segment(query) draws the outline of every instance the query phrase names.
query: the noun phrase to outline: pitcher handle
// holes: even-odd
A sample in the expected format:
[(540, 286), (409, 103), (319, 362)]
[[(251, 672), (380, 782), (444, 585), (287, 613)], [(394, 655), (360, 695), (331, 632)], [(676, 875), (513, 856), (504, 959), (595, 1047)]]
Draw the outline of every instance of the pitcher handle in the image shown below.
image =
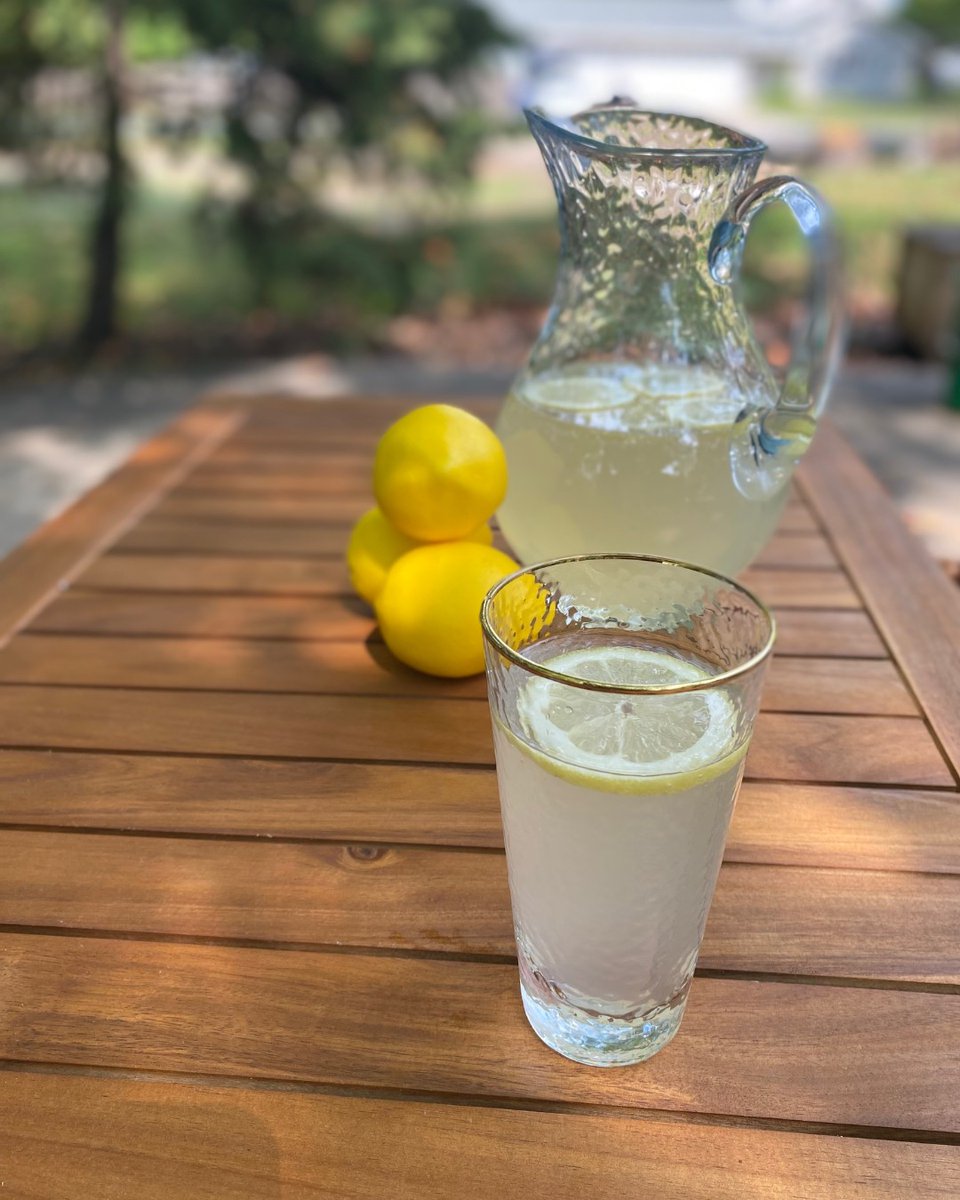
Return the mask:
[(747, 235), (755, 215), (777, 200), (786, 204), (807, 240), (812, 254), (807, 318), (793, 333), (791, 358), (776, 406), (746, 408), (737, 419), (731, 444), (731, 464), (737, 488), (748, 497), (762, 497), (778, 491), (811, 441), (819, 415), (823, 411), (842, 350), (845, 323), (839, 242), (829, 208), (816, 191), (791, 176), (775, 176), (754, 184), (738, 196), (713, 233), (708, 258), (710, 274), (719, 284), (730, 285), (738, 277)]

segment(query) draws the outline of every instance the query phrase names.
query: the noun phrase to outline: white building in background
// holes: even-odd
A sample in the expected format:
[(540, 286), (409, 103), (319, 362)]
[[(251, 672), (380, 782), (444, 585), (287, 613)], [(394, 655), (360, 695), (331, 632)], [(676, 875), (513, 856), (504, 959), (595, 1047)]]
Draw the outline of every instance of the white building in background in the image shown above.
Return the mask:
[(875, 99), (901, 99), (912, 95), (918, 80), (920, 38), (889, 23), (903, 0), (486, 0), (501, 22), (516, 31), (525, 44), (511, 63), (516, 103), (540, 105), (548, 111), (571, 112), (612, 94), (629, 95), (644, 107), (656, 110), (695, 111), (730, 119), (755, 107), (765, 91), (775, 88), (804, 99), (840, 94)]

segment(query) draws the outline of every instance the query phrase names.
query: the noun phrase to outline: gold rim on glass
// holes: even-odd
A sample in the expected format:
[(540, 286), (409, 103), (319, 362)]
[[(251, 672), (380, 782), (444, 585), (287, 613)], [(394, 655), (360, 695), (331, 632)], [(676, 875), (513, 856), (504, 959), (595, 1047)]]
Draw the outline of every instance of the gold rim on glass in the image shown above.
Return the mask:
[[(635, 695), (639, 694), (662, 695), (704, 690), (725, 684), (751, 672), (764, 662), (772, 650), (776, 634), (776, 621), (770, 609), (753, 592), (721, 573), (687, 562), (658, 556), (612, 553), (595, 553), (561, 557), (521, 567), (490, 588), (482, 603), (480, 616), (483, 633), (488, 642), (504, 657), (532, 673), (553, 681), (585, 690)], [(701, 680), (667, 685), (624, 685), (585, 680), (557, 671), (528, 658), (521, 652), (508, 645), (492, 626), (491, 609), (500, 591), (522, 576), (569, 564), (606, 561), (643, 562), (684, 569), (720, 581), (754, 603), (768, 622), (769, 632), (764, 646), (746, 661), (728, 670)]]

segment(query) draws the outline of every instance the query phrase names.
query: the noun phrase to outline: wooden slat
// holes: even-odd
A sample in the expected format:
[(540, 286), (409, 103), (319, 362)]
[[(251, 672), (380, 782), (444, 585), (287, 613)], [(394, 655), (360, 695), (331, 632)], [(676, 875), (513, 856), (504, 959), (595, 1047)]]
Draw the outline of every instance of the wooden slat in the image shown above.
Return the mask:
[(627, 1195), (669, 1200), (802, 1200), (818, 1194), (841, 1200), (932, 1200), (960, 1192), (960, 1151), (955, 1147), (795, 1134), (646, 1119), (639, 1125), (631, 1119), (277, 1092), (19, 1072), (6, 1074), (2, 1085), (9, 1115), (0, 1131), (0, 1157), (9, 1194), (43, 1200), (86, 1196), (106, 1200), (168, 1200), (172, 1197), (216, 1196), (220, 1200), (300, 1200), (341, 1197), (346, 1186), (353, 1200), (443, 1200), (468, 1195), (479, 1200), (548, 1196), (553, 1200), (620, 1200)]
[(356, 763), (284, 762), (237, 759), (177, 758), (0, 750), (0, 822), (100, 828), (487, 846), (503, 846), (495, 775), (492, 771), (450, 767), (385, 766)]
[[(124, 637), (105, 642), (102, 637), (62, 635), (53, 648), (46, 637), (22, 633), (0, 655), (0, 682), (281, 692), (444, 696), (486, 698), (485, 678), (443, 679), (426, 676), (401, 665), (379, 641), (359, 642), (194, 639), (158, 637)], [(916, 716), (916, 708), (889, 661), (779, 657), (769, 665), (762, 704), (768, 711), (799, 711)]]
[[(776, 656), (769, 666), (764, 685), (762, 706), (766, 711), (809, 712), (890, 715), (917, 715), (916, 705), (903, 685), (892, 663), (882, 660), (791, 658)], [(0, 655), (0, 678), (3, 670), (3, 657)]]
[[(0, 750), (0, 822), (66, 827), (363, 841), (497, 847), (503, 843), (494, 773), (460, 768), (227, 760)], [(747, 782), (743, 784), (726, 845), (727, 861), (960, 873), (960, 796), (952, 793)]]
[(184, 753), (373, 760), (489, 765), (493, 762), (489, 715), (485, 706), (472, 701), (416, 697), (353, 697), (170, 691), (158, 692), (9, 685), (0, 689), (0, 743), (8, 745)]
[[(262, 495), (270, 496), (329, 497), (350, 493), (372, 494), (372, 457), (363, 453), (327, 455), (321, 465), (294, 470), (288, 465), (284, 468), (271, 470), (264, 468), (253, 470), (217, 460), (213, 456), (196, 467), (177, 488), (177, 495), (200, 493), (211, 496), (253, 498)], [(790, 510), (793, 520), (802, 521), (804, 512), (811, 528), (815, 528), (810, 511), (800, 506)]]
[(751, 783), (743, 783), (726, 843), (725, 859), (733, 861), (896, 870), (960, 872), (960, 794), (858, 787), (807, 786), (795, 784)]
[(514, 945), (503, 855), (436, 848), (382, 848), (322, 843), (302, 844), (86, 834), (0, 830), (0, 912), (3, 924), (234, 939), (333, 946), (341, 945), (512, 956)]
[(308, 445), (287, 449), (264, 445), (259, 447), (227, 442), (211, 455), (207, 464), (212, 469), (247, 474), (252, 474), (262, 470), (268, 474), (282, 475), (294, 482), (301, 478), (314, 479), (330, 462), (363, 478), (369, 477), (376, 440), (349, 435), (345, 438), (331, 438), (332, 443), (325, 451)]
[[(106, 640), (102, 637), (63, 635), (52, 648), (49, 638), (24, 633), (0, 653), (0, 682), (76, 684), (106, 686), (375, 695), (412, 695), (486, 698), (486, 684), (483, 675), (462, 679), (439, 679), (405, 667), (378, 641), (308, 641), (192, 639), (159, 637), (125, 637)], [(891, 687), (877, 689), (884, 705), (894, 704)], [(890, 664), (860, 661), (858, 667), (886, 666)], [(858, 691), (852, 687), (849, 692), (851, 704)]]
[[(489, 715), (483, 705), (471, 700), (417, 697), (329, 696), (170, 691), (157, 692), (11, 684), (0, 688), (0, 739), (9, 746), (286, 757), (302, 757), (489, 765), (493, 762)], [(782, 781), (950, 786), (953, 779), (922, 722), (911, 718), (761, 713), (747, 763), (747, 776)]]
[(137, 521), (144, 511), (237, 427), (243, 417), (236, 413), (196, 410), (183, 415), (166, 430), (137, 451), (125, 465), (56, 518), (46, 524), (0, 563), (0, 645), (27, 622), (48, 600), (80, 573), (103, 549)]
[(867, 613), (850, 611), (826, 611), (795, 609), (776, 609), (777, 630), (776, 653), (794, 656), (834, 656), (848, 658), (885, 658), (888, 654)]
[(906, 529), (877, 479), (848, 447), (837, 430), (827, 423), (801, 476), (812, 505), (828, 523), (843, 559), (855, 576), (886, 639), (960, 778), (960, 593)]
[[(181, 553), (300, 556), (339, 555), (344, 552), (349, 534), (349, 521), (301, 521), (293, 524), (283, 520), (258, 519), (245, 523), (207, 517), (157, 514), (146, 518), (123, 538), (118, 547), (123, 550)], [(820, 534), (776, 534), (757, 560), (757, 566), (770, 567), (836, 568), (837, 562), (827, 542)], [(362, 512), (365, 506), (357, 505), (357, 513)]]
[(917, 719), (894, 717), (822, 716), (807, 714), (761, 713), (748, 757), (746, 770), (749, 777), (791, 782), (810, 781), (862, 784), (912, 784), (922, 786), (951, 786), (953, 781), (946, 764), (922, 722)]
[(293, 525), (282, 522), (259, 522), (252, 524), (235, 524), (209, 519), (204, 520), (179, 517), (162, 518), (151, 516), (140, 522), (117, 543), (118, 549), (125, 550), (202, 554), (305, 556), (343, 555), (349, 531), (344, 525)]
[[(371, 610), (356, 597), (319, 597), (226, 595), (215, 598), (201, 594), (108, 594), (75, 589), (65, 594), (42, 612), (30, 629), (65, 633), (113, 633), (176, 636), (255, 637), (328, 640), (361, 639), (371, 636), (374, 626)], [(885, 649), (865, 613), (849, 611), (777, 609), (777, 651), (785, 656), (885, 658)]]
[(788, 568), (796, 567), (813, 568), (835, 568), (838, 564), (836, 557), (825, 537), (820, 533), (775, 534), (755, 559), (756, 566)]
[(286, 522), (295, 524), (340, 523), (348, 526), (375, 504), (369, 488), (364, 491), (344, 492), (316, 497), (280, 496), (227, 496), (177, 491), (165, 499), (155, 510), (157, 520), (176, 518), (189, 520), (218, 521), (237, 523)]
[(740, 577), (743, 584), (772, 606), (804, 608), (859, 609), (862, 605), (847, 578), (841, 571), (827, 568), (796, 568), (788, 572), (774, 568), (752, 567), (743, 572)]
[(911, 981), (960, 985), (960, 956), (954, 932), (960, 925), (960, 877), (947, 875), (725, 864), (714, 896), (699, 963), (702, 968)]
[(374, 618), (368, 606), (357, 598), (335, 597), (290, 597), (196, 596), (187, 594), (113, 593), (86, 593), (76, 590), (66, 593), (41, 613), (31, 628), (38, 631), (59, 632), (163, 635), (187, 637), (256, 638), (284, 638), (296, 641), (353, 639), (358, 644), (374, 630)]
[(797, 503), (787, 503), (777, 527), (778, 532), (795, 532), (812, 533), (818, 531), (818, 526), (812, 513), (805, 504)]
[(960, 996), (916, 992), (711, 979), (695, 981), (681, 1032), (669, 1047), (636, 1071), (602, 1071), (574, 1066), (538, 1042), (520, 1011), (515, 966), (358, 955), (6, 934), (0, 940), (0, 975), (24, 1002), (0, 1008), (0, 1056), (40, 1062), (64, 1062), (150, 1070), (179, 1071), (639, 1107), (881, 1127), (960, 1132), (955, 1086), (960, 1040)]
[[(333, 595), (351, 593), (345, 563), (339, 558), (234, 557), (214, 554), (200, 556), (154, 553), (105, 554), (95, 561), (78, 580), (81, 587), (105, 590), (135, 590)], [(742, 582), (770, 605), (799, 608), (860, 609), (860, 602), (843, 573), (832, 569), (794, 569), (788, 573), (778, 569), (752, 568), (742, 574)]]
[(345, 563), (341, 557), (324, 558), (234, 557), (219, 555), (195, 555), (122, 553), (101, 555), (80, 577), (78, 583), (83, 589), (165, 591), (179, 592), (333, 596), (351, 594)]
[[(234, 939), (309, 945), (337, 945), (511, 956), (515, 952), (504, 856), (435, 849), (127, 837), (0, 830), (0, 910), (7, 925)], [(886, 873), (726, 863), (721, 871), (700, 959), (701, 967), (811, 976), (821, 975), (960, 985), (960, 956), (951, 948), (960, 919), (960, 878), (944, 874)]]

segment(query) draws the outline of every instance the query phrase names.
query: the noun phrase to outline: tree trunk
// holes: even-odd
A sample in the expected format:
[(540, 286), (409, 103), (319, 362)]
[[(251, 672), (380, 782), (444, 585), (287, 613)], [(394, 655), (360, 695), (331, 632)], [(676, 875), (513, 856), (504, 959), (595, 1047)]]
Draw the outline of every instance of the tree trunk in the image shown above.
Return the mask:
[(111, 0), (105, 5), (108, 29), (102, 85), (103, 103), (103, 141), (105, 172), (89, 242), (89, 271), (85, 311), (78, 335), (79, 348), (86, 353), (93, 352), (115, 335), (117, 328), (117, 297), (121, 253), (120, 242), (127, 197), (127, 167), (121, 142), (121, 123), (124, 107), (123, 78), (123, 18), (124, 0)]

